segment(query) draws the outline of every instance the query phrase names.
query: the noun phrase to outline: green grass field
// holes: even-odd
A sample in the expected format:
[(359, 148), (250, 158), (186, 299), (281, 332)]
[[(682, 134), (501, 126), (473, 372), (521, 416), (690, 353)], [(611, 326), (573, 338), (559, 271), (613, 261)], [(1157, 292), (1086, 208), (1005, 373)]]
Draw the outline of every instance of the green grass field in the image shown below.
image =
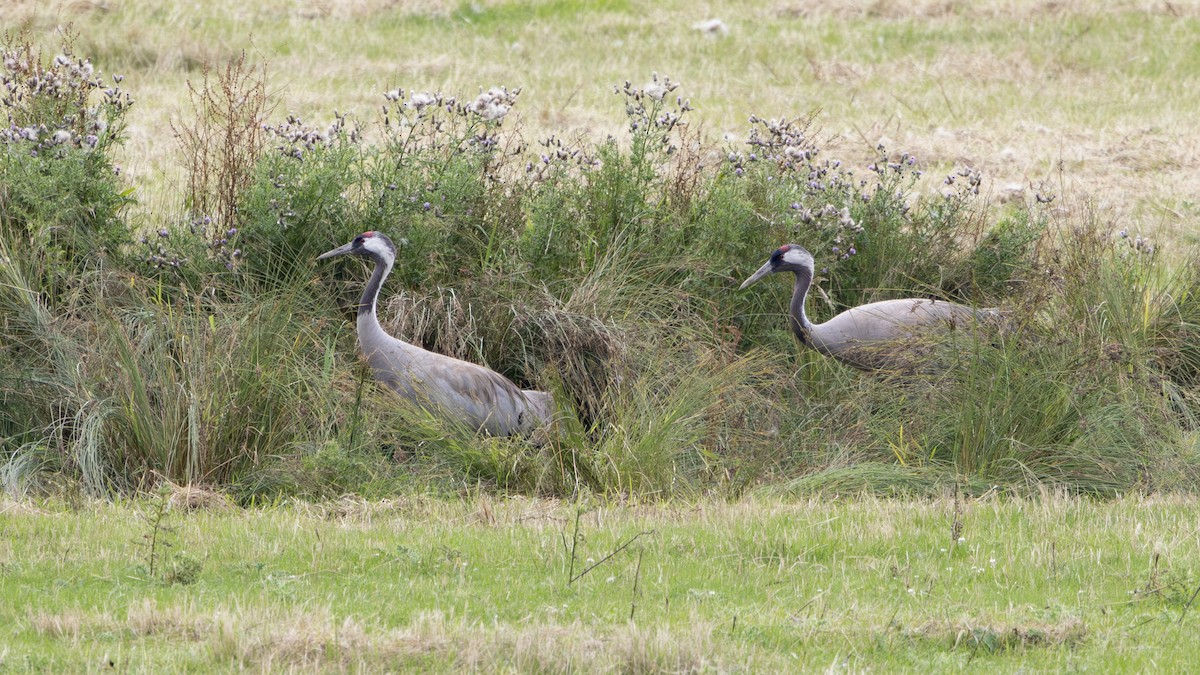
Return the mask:
[(1193, 499), (1126, 499), (1102, 503), (1046, 496), (1039, 500), (877, 500), (696, 502), (652, 505), (595, 504), (587, 507), (530, 499), (496, 500), (483, 495), (449, 502), (416, 497), (373, 503), (352, 499), (245, 510), (214, 507), (211, 499), (196, 510), (176, 509), (164, 520), (156, 574), (149, 575), (146, 543), (155, 501), (81, 505), (5, 502), (0, 509), (2, 596), (0, 611), (0, 667), (7, 671), (197, 672), (219, 670), (644, 672), (982, 669), (988, 671), (1187, 671), (1200, 655), (1192, 637), (1200, 624), (1197, 530), (1200, 509)]
[[(17, 0), (3, 4), (6, 59), (30, 42), (54, 76), (34, 78), (5, 62), (7, 127), (0, 130), (0, 672), (425, 671), (444, 672), (1189, 671), (1200, 659), (1200, 229), (1199, 4), (1016, 0), (884, 2), (869, 0), (662, 2), (366, 0), (179, 3), (150, 0)], [(315, 263), (316, 255), (369, 228), (403, 242), (379, 307), (386, 329), (436, 351), (487, 364), (524, 386), (554, 392), (556, 422), (532, 441), (470, 437), (374, 388), (357, 355), (351, 311), (365, 275), (357, 264)], [(918, 295), (1003, 309), (1007, 325), (953, 352), (952, 366), (866, 375), (797, 345), (785, 319), (787, 284), (778, 278), (742, 293), (737, 285), (785, 240), (810, 246), (823, 267), (808, 307), (815, 320), (871, 300)], [(509, 118), (487, 120), (463, 106), (417, 108), (413, 94), (439, 91), (463, 103), (495, 85), (523, 88)], [(118, 72), (136, 103), (95, 105)], [(645, 91), (667, 75), (695, 110)], [(84, 82), (74, 55), (104, 71), (100, 86)], [(806, 120), (776, 135), (752, 118)], [(54, 61), (70, 24), (74, 56)], [(695, 28), (721, 18), (727, 32)]]

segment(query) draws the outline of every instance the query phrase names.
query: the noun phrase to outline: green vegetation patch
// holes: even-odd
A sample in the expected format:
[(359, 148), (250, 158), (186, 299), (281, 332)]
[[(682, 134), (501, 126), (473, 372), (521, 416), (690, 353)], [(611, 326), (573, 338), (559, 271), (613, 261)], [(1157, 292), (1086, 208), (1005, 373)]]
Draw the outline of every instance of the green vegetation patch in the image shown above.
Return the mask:
[[(990, 205), (982, 171), (965, 166), (943, 175), (933, 193), (921, 158), (880, 145), (861, 166), (832, 156), (807, 117), (750, 117), (742, 143), (714, 142), (695, 131), (691, 98), (666, 74), (612, 87), (624, 113), (621, 139), (526, 134), (518, 115), (524, 91), (497, 86), (474, 95), (393, 88), (370, 120), (339, 112), (320, 120), (276, 113), (266, 72), (240, 55), (191, 83), (192, 116), (171, 124), (189, 175), (176, 208), (136, 227), (125, 207), (133, 190), (109, 158), (122, 144), (131, 99), (120, 76), (101, 76), (68, 36), (53, 57), (17, 34), (4, 42), (4, 81), (15, 93), (2, 103), (11, 125), (0, 138), (0, 310), (0, 463), (6, 492), (26, 495), (67, 485), (93, 495), (125, 495), (166, 483), (219, 486), (245, 505), (292, 497), (408, 494), (415, 485), (449, 494), (480, 487), (504, 494), (555, 496), (595, 494), (666, 498), (743, 494), (765, 484), (785, 484), (788, 491), (906, 493), (1063, 490), (1098, 495), (1193, 489), (1198, 475), (1200, 280), (1192, 251), (1171, 251), (1056, 193)], [(438, 353), (486, 365), (523, 387), (554, 392), (554, 421), (531, 438), (485, 440), (380, 391), (358, 359), (353, 320), (366, 275), (360, 264), (316, 264), (318, 255), (368, 229), (387, 233), (397, 244), (396, 266), (377, 304), (386, 330)], [(788, 285), (775, 279), (739, 293), (738, 283), (784, 242), (811, 250), (817, 274), (806, 311), (815, 323), (869, 302), (899, 298), (941, 299), (979, 308), (985, 321), (876, 348), (880, 372), (861, 373), (798, 345), (786, 316)]]

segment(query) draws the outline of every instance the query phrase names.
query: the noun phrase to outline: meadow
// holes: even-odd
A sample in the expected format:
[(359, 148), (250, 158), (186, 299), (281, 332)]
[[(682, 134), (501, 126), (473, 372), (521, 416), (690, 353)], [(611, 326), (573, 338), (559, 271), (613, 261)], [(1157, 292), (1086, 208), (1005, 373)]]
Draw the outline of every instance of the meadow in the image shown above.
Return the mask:
[[(1081, 667), (1172, 670), (1193, 660), (1182, 636), (1195, 627), (1197, 481), (1200, 476), (1200, 267), (1197, 248), (1196, 5), (1190, 3), (878, 2), (684, 3), (210, 3), (198, 6), (142, 1), (7, 3), (0, 146), (0, 597), (0, 670), (213, 669), (656, 671)], [(356, 354), (353, 313), (367, 270), (315, 257), (365, 230), (382, 230), (399, 243), (397, 266), (380, 299), (386, 329), (438, 352), (481, 363), (556, 398), (555, 421), (533, 438), (480, 438), (378, 390)], [(786, 324), (788, 284), (772, 279), (739, 293), (738, 284), (787, 241), (812, 250), (820, 273), (807, 309), (815, 321), (871, 300), (920, 296), (1000, 309), (1005, 319), (964, 343), (911, 345), (927, 362), (866, 374), (800, 347)]]
[[(355, 498), (245, 510), (180, 490), (152, 500), (115, 504), (2, 504), (5, 597), (0, 667), (10, 671), (332, 671), (515, 672), (896, 671), (977, 669), (991, 672), (1097, 670), (1106, 672), (1187, 671), (1196, 660), (1197, 506), (1193, 499), (1122, 499), (1098, 504), (1072, 498), (952, 500), (754, 500), (637, 506), (475, 496), (451, 501), (415, 497), (367, 502)], [(160, 551), (153, 570), (147, 536), (158, 530)], [(154, 518), (159, 502), (176, 505), (164, 522)]]

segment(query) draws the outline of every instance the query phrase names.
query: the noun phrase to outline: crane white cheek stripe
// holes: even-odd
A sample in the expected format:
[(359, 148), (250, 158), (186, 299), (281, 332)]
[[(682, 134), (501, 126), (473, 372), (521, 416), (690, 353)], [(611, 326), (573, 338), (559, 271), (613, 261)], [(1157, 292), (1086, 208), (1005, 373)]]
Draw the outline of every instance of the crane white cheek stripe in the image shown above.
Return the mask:
[(391, 247), (380, 236), (372, 236), (363, 240), (363, 248), (378, 255), (383, 259), (386, 266), (391, 267), (395, 261), (395, 254)]
[(797, 265), (812, 266), (814, 263), (812, 256), (805, 253), (802, 249), (792, 248), (784, 254), (783, 258), (786, 263)]

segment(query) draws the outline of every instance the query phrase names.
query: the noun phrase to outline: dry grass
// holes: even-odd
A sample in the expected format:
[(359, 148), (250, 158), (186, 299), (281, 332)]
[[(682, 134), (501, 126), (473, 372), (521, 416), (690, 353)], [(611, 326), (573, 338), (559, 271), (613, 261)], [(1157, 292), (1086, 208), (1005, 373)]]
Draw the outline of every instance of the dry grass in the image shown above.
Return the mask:
[(954, 649), (984, 650), (990, 652), (1024, 648), (1031, 648), (1051, 646), (1073, 646), (1086, 638), (1086, 626), (1077, 619), (1068, 619), (1058, 623), (1047, 623), (1043, 622), (1016, 626), (976, 624), (969, 621), (961, 621), (951, 624), (931, 622), (903, 632), (909, 639), (928, 640), (950, 645)]
[(1178, 17), (1200, 15), (1200, 7), (1192, 3), (1167, 3), (1144, 0), (1116, 0), (1099, 4), (1090, 0), (985, 0), (981, 1), (951, 0), (917, 0), (905, 3), (894, 3), (883, 0), (809, 0), (805, 2), (781, 3), (780, 11), (787, 14), (813, 18), (825, 16), (835, 16), (849, 18), (878, 18), (894, 20), (919, 18), (932, 19), (964, 14), (982, 18), (1033, 18), (1058, 15), (1074, 15), (1091, 16), (1132, 12), (1156, 14)]
[(166, 639), (200, 644), (215, 661), (265, 671), (373, 669), (389, 664), (415, 664), (434, 660), (452, 665), (453, 670), (479, 672), (619, 672), (623, 673), (698, 672), (730, 664), (727, 656), (714, 655), (713, 625), (700, 619), (683, 632), (628, 624), (598, 631), (578, 621), (566, 624), (537, 622), (520, 625), (507, 623), (485, 626), (459, 619), (450, 619), (442, 612), (421, 613), (405, 628), (387, 629), (349, 617), (338, 620), (328, 608), (297, 610), (252, 609), (205, 612), (186, 607), (163, 607), (150, 598), (131, 606), (124, 621), (104, 612), (69, 611), (57, 613), (35, 612), (28, 624), (40, 636), (77, 645), (100, 633), (124, 633), (135, 639)]
[(169, 506), (174, 510), (190, 511), (195, 510), (215, 510), (222, 511), (234, 508), (232, 500), (225, 494), (199, 486), (191, 485), (177, 485), (168, 483), (171, 492), (169, 498)]
[(82, 635), (89, 634), (112, 623), (112, 619), (106, 615), (95, 615), (76, 610), (53, 613), (38, 610), (29, 617), (28, 622), (33, 631), (40, 635), (56, 639), (63, 639), (77, 644)]

